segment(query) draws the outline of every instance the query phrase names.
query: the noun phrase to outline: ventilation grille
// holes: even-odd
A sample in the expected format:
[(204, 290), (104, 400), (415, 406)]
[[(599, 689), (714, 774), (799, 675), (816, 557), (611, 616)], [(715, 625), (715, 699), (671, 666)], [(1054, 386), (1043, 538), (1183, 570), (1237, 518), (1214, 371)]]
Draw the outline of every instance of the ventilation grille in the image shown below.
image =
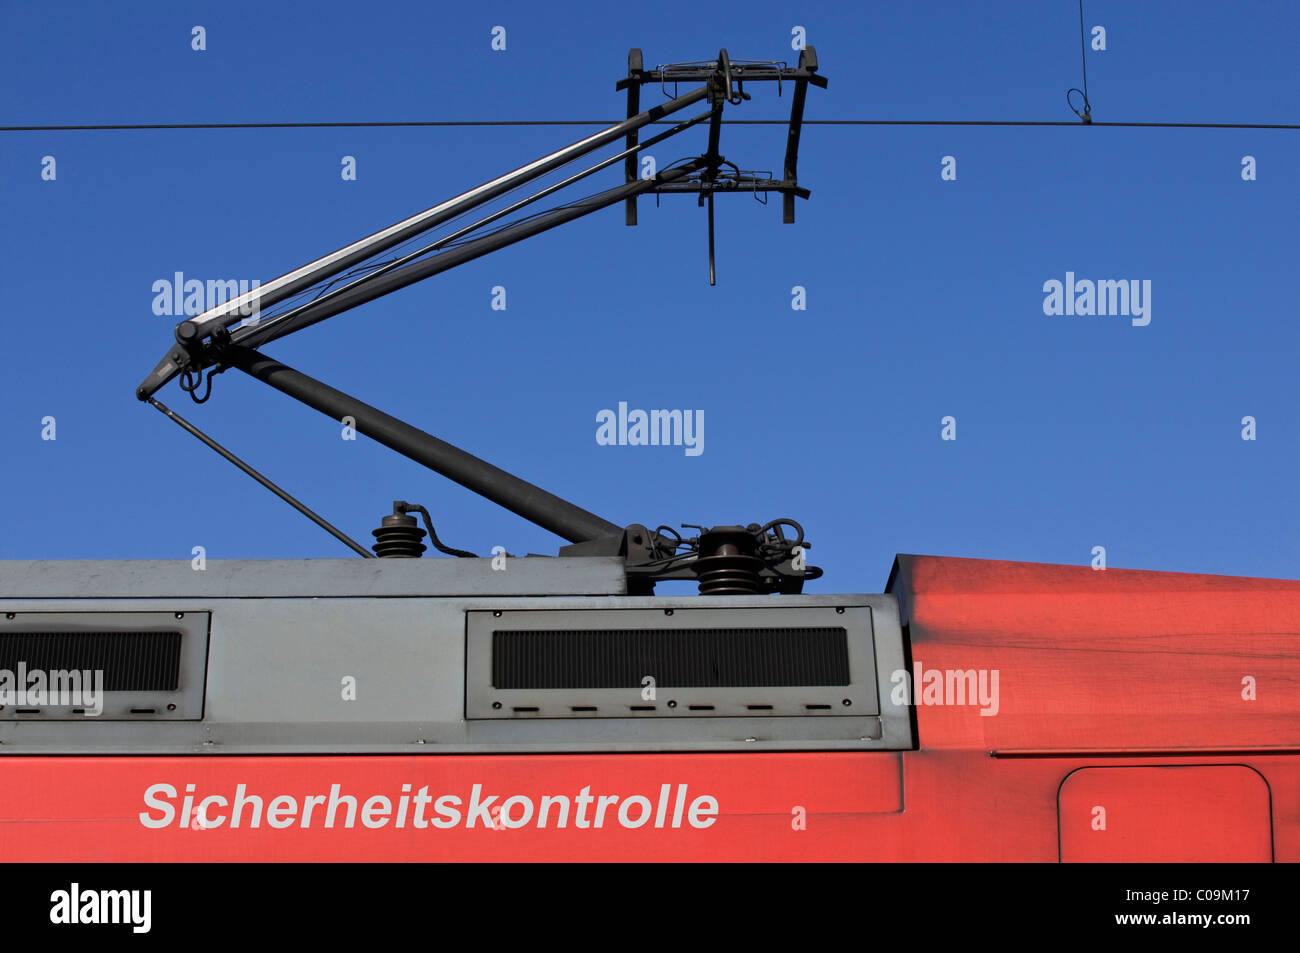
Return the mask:
[(17, 672), (21, 662), (28, 670), (101, 670), (104, 674), (103, 690), (125, 692), (154, 691), (176, 691), (178, 687), (182, 639), (180, 631), (44, 631), (40, 632), (0, 632), (0, 669)]
[(495, 689), (572, 689), (639, 688), (647, 675), (662, 687), (845, 686), (850, 682), (847, 630), (841, 627), (761, 628), (671, 628), (492, 631), (492, 684)]

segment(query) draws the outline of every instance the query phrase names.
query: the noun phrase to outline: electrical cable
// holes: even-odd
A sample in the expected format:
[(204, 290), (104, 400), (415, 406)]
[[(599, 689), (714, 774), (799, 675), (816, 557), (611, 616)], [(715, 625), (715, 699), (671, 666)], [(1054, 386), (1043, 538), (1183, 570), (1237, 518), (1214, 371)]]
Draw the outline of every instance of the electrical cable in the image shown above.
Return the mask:
[[(1082, 0), (1079, 0), (1078, 6), (1079, 10), (1081, 51), (1083, 89), (1073, 88), (1067, 91), (1067, 103), (1073, 112), (1078, 115), (1084, 124), (1092, 124), (1091, 108), (1087, 92), (1086, 61), (1086, 45), (1084, 21), (1082, 7)], [(1079, 91), (1083, 99), (1083, 111), (1081, 112), (1074, 107), (1071, 94)]]
[[(425, 121), (233, 123), (22, 125), (0, 126), (0, 132), (150, 130), (284, 129), (291, 128), (389, 128), (412, 127), (502, 127), (611, 126), (622, 119), (602, 120), (509, 120), (465, 121), (459, 120)], [(898, 119), (803, 119), (802, 126), (960, 126), (997, 127), (1078, 126), (1078, 122), (1061, 120), (920, 120)], [(1093, 126), (1144, 128), (1230, 129), (1267, 129), (1300, 130), (1300, 123), (1245, 123), (1134, 121), (1091, 122)], [(722, 119), (724, 125), (789, 125), (789, 119)], [(671, 125), (673, 120), (658, 120), (647, 125)]]

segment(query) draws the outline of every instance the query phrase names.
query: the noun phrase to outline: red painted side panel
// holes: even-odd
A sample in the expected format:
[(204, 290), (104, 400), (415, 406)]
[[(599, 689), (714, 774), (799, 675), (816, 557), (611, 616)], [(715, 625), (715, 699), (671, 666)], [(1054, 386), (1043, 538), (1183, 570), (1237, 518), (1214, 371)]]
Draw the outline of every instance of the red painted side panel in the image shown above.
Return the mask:
[(1251, 768), (1229, 765), (1213, 766), (1143, 767), (1093, 767), (1071, 773), (1060, 789), (1061, 860), (1076, 862), (1265, 862), (1273, 860), (1269, 789), (1262, 776)]
[[(343, 860), (593, 859), (602, 860), (812, 858), (831, 846), (832, 831), (840, 820), (901, 811), (900, 755), (784, 754), (779, 755), (49, 758), (0, 759), (0, 854), (6, 861)], [(239, 784), (245, 785), (238, 827), (232, 825)], [(542, 798), (552, 800), (542, 825)], [(308, 797), (321, 797), (308, 812)]]
[(971, 705), (920, 705), (918, 713), (922, 746), (991, 749), (1116, 750), (1300, 749), (1300, 582), (945, 558), (900, 556), (894, 582), (909, 615), (913, 660), (924, 670), (998, 672), (999, 703), (996, 715), (983, 715)]
[[(981, 860), (1054, 862), (1062, 858), (1057, 795), (1070, 773), (1090, 766), (1088, 759), (992, 759), (985, 753), (948, 751), (895, 754), (673, 755), (346, 758), (230, 757), (140, 758), (5, 758), (0, 761), (0, 855), (8, 861), (460, 860), (797, 861)], [(1300, 758), (1273, 756), (1251, 760), (1271, 789), (1278, 861), (1300, 862)], [(402, 785), (460, 797), (464, 816), (476, 782), (488, 803), (488, 820), (449, 828), (417, 827), (413, 800), (397, 828)], [(229, 808), (212, 801), (204, 815), (217, 826), (180, 825), (188, 783), (194, 783), (196, 799), (216, 794), (231, 800), (239, 783), (263, 802), (258, 826), (252, 826), (254, 810), (246, 805), (238, 829), (229, 828)], [(1208, 823), (1204, 805), (1194, 801), (1187, 810), (1171, 804), (1168, 819), (1196, 841)], [(499, 807), (511, 795), (527, 795), (534, 804), (534, 819), (517, 829), (501, 824)], [(139, 815), (162, 820), (167, 812), (144, 803), (145, 790), (158, 783), (172, 784), (178, 796), (160, 799), (175, 811), (166, 828), (148, 828)], [(578, 828), (575, 798), (588, 785), (591, 797), (620, 795), (596, 828), (594, 804), (587, 807), (587, 828)], [(651, 816), (637, 829), (620, 825), (616, 805), (638, 793), (650, 801)], [(545, 829), (536, 825), (542, 795), (568, 794), (571, 812), (563, 829), (553, 805)], [(341, 799), (333, 828), (326, 828), (328, 799), (334, 783), (358, 800), (352, 828)], [(691, 827), (688, 806), (702, 795), (717, 797), (716, 819), (705, 827)], [(366, 827), (360, 811), (373, 795), (386, 795), (391, 807), (382, 826)], [(1253, 809), (1235, 835), (1250, 839), (1268, 826)], [(279, 794), (295, 798), (293, 810), (276, 813), (283, 828), (271, 827), (269, 809)], [(679, 827), (672, 827), (679, 784), (688, 785)], [(303, 828), (304, 801), (310, 795), (326, 795)], [(661, 827), (655, 827), (661, 785), (671, 785)], [(1151, 767), (1151, 760), (1125, 759), (1126, 771)], [(508, 810), (512, 823), (524, 815), (518, 802)], [(899, 811), (899, 761), (905, 809)], [(1188, 759), (1190, 763), (1217, 764), (1213, 759)], [(438, 816), (428, 804), (424, 820)], [(627, 820), (639, 820), (639, 804)]]

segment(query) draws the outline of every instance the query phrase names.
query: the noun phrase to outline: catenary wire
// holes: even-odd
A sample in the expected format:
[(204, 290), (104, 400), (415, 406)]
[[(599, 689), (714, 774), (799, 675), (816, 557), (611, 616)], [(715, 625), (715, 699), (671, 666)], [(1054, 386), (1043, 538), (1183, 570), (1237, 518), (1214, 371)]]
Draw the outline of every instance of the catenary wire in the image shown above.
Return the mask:
[[(220, 123), (91, 124), (45, 125), (18, 125), (0, 126), (0, 132), (113, 131), (256, 129), (329, 128), (472, 127), (506, 127), (611, 126), (623, 119), (599, 120), (439, 120), (417, 121)], [(923, 120), (901, 119), (804, 119), (804, 126), (947, 126), (1026, 127), (1079, 126), (1077, 120)], [(1272, 129), (1299, 130), (1300, 123), (1180, 122), (1151, 121), (1094, 121), (1090, 125), (1100, 127), (1217, 129)], [(788, 125), (790, 120), (786, 119), (723, 119), (723, 125)], [(673, 120), (660, 120), (652, 125), (672, 125)]]

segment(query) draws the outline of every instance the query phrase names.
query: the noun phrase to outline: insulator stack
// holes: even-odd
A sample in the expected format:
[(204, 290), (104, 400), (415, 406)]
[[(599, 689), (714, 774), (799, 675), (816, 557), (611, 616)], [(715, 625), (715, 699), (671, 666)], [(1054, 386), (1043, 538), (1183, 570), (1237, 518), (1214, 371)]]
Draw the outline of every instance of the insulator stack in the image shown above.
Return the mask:
[(756, 554), (757, 545), (753, 535), (742, 527), (716, 527), (700, 536), (699, 555), (694, 564), (700, 595), (757, 594), (761, 592), (761, 571), (765, 564)]
[(424, 530), (418, 526), (416, 519), (409, 515), (397, 513), (384, 517), (379, 528), (371, 530), (376, 539), (372, 549), (380, 558), (419, 558), (427, 548), (422, 541), (426, 534)]

